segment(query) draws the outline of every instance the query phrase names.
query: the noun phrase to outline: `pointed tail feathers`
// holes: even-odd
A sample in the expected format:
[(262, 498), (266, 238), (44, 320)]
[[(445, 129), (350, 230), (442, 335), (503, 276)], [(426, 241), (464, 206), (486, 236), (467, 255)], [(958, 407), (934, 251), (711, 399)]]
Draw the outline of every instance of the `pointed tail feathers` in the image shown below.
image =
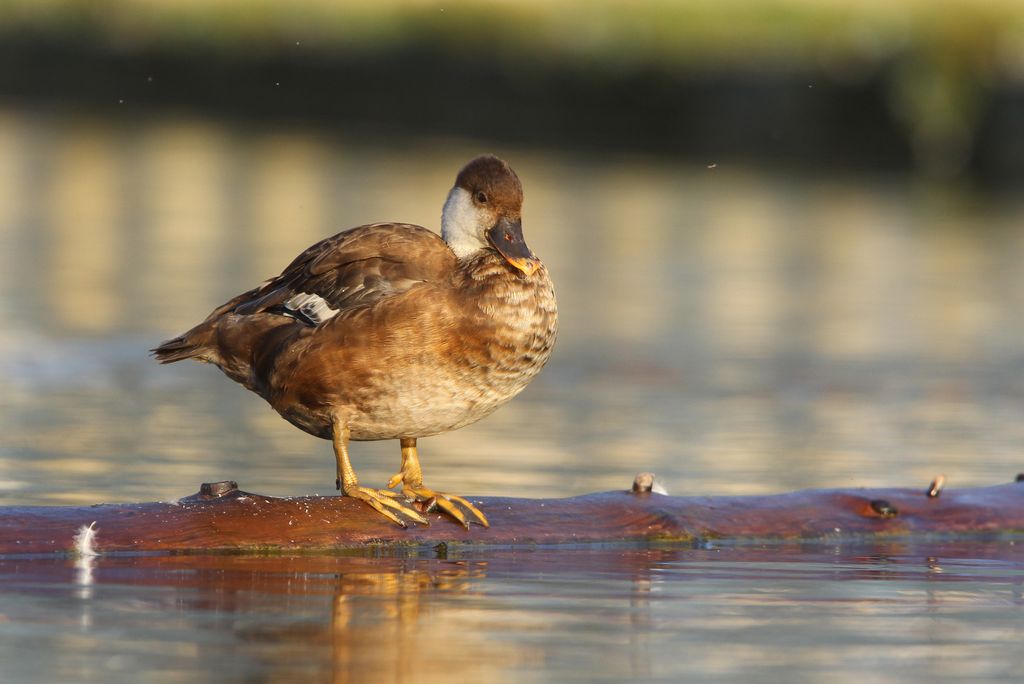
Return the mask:
[(192, 358), (205, 362), (209, 361), (210, 348), (206, 345), (213, 340), (213, 328), (205, 323), (179, 336), (164, 342), (150, 351), (157, 361), (163, 364), (171, 363)]

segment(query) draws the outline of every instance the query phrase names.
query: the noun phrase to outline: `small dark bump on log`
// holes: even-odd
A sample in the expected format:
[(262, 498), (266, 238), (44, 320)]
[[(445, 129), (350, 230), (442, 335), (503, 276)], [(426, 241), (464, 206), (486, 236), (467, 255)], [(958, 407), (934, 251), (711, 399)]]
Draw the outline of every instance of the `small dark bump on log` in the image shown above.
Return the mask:
[(870, 505), (873, 511), (883, 518), (892, 518), (898, 516), (898, 510), (886, 500), (881, 499), (871, 500)]
[(232, 492), (237, 491), (239, 485), (234, 481), (222, 481), (211, 483), (202, 483), (199, 494), (202, 496), (215, 498), (224, 496)]
[(929, 498), (936, 498), (940, 495), (945, 483), (945, 476), (940, 474), (930, 484), (926, 494)]
[(1018, 482), (1024, 482), (1024, 473), (1018, 473), (1016, 476), (1015, 481)]

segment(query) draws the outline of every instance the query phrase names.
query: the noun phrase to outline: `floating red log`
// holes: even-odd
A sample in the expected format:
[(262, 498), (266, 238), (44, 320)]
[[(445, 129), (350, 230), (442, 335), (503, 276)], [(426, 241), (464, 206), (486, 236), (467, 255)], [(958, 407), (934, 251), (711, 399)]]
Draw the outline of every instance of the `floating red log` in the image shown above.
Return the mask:
[(613, 543), (781, 541), (843, 541), (936, 535), (955, 536), (1006, 534), (1024, 531), (1024, 483), (938, 491), (939, 487), (870, 489), (822, 489), (763, 496), (674, 497), (648, 492), (613, 491), (559, 499), (473, 497), (491, 521), (490, 529), (474, 525), (469, 530), (437, 512), (427, 514), (430, 524), (399, 528), (361, 502), (341, 496), (272, 497), (240, 491), (231, 483), (215, 483), (180, 501), (69, 507), (65, 506), (0, 507), (0, 554), (75, 553), (77, 533), (92, 525), (96, 552), (315, 551), (380, 546), (493, 545), (502, 546)]

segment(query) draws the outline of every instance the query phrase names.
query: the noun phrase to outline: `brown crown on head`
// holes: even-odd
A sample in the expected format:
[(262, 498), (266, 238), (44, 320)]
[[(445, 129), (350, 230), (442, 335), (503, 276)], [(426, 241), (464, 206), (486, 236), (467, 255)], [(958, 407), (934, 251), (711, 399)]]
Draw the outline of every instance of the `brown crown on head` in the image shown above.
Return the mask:
[(523, 199), (522, 185), (517, 175), (507, 163), (494, 155), (482, 155), (471, 160), (458, 174), (455, 185), (466, 190), (477, 204), (484, 198), (484, 203), (501, 211), (504, 215), (515, 216), (519, 215)]

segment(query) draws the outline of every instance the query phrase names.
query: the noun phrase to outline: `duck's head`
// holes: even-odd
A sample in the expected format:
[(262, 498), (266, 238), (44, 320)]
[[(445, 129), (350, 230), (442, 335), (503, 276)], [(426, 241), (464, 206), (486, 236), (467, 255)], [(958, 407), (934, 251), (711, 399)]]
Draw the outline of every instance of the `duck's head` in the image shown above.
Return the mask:
[(526, 244), (522, 234), (521, 213), (523, 194), (519, 178), (507, 163), (492, 155), (484, 155), (471, 160), (459, 173), (445, 203), (442, 216), (442, 237), (458, 258), (464, 259), (484, 249), (493, 248), (510, 264), (529, 277), (540, 267), (540, 262)]

